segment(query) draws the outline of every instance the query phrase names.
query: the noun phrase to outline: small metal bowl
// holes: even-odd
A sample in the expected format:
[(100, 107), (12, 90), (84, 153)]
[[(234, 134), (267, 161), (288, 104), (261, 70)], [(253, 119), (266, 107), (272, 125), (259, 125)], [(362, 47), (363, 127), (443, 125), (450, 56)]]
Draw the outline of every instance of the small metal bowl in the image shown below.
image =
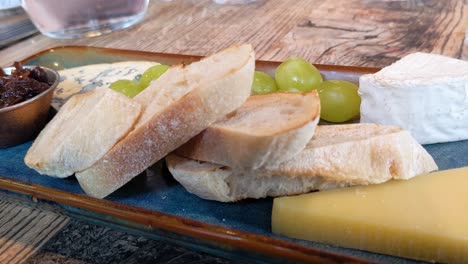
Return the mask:
[[(50, 68), (41, 67), (47, 74), (49, 82), (53, 84), (46, 90), (32, 98), (14, 105), (3, 108), (0, 108), (0, 148), (5, 148), (14, 146), (25, 142), (33, 138), (38, 134), (48, 121), (50, 107), (54, 89), (56, 88), (60, 80), (59, 74)], [(2, 69), (8, 74), (15, 68), (12, 67)], [(24, 66), (24, 68), (33, 68), (36, 66)]]

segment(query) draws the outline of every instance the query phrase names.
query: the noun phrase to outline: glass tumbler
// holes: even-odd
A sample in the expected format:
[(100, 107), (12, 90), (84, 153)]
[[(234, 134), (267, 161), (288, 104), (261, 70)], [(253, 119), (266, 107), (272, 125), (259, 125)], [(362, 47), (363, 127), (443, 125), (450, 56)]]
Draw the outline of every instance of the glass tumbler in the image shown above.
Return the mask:
[(143, 18), (146, 12), (148, 4), (148, 0), (76, 0), (72, 1), (58, 0), (22, 0), (22, 5), (37, 28), (46, 36), (53, 38), (67, 39), (98, 36), (118, 30), (123, 29), (135, 24)]

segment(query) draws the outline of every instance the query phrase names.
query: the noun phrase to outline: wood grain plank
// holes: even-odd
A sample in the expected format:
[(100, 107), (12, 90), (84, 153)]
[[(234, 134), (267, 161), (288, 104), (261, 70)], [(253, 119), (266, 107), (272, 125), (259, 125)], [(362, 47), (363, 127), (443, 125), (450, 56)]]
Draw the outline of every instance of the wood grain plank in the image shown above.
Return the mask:
[[(464, 32), (468, 25), (467, 5), (461, 0), (435, 1), (396, 1), (354, 0), (340, 6), (328, 1), (320, 8), (312, 12), (306, 20), (301, 22), (282, 40), (283, 54), (276, 54), (275, 56), (285, 57), (289, 55), (288, 47), (295, 45), (314, 48), (299, 49), (299, 55), (307, 58), (318, 63), (366, 66), (385, 66), (411, 52), (420, 51), (442, 54), (460, 59), (463, 46)], [(292, 52), (298, 52), (294, 48)]]
[(208, 0), (175, 0), (173, 1), (151, 1), (148, 13), (143, 22), (129, 29), (94, 38), (71, 40), (57, 40), (38, 35), (9, 47), (0, 51), (0, 64), (4, 66), (45, 49), (62, 45), (81, 45), (197, 55), (205, 55), (233, 44), (248, 42), (255, 46), (258, 59), (281, 61), (293, 55), (302, 57), (316, 63), (382, 67), (411, 52), (420, 51), (438, 53), (457, 58), (463, 58), (463, 42), (468, 25), (468, 4), (466, 0), (291, 0), (258, 0), (255, 4), (241, 5), (217, 5)]
[(0, 200), (0, 263), (9, 263), (14, 264), (19, 263), (23, 263), (43, 245), (67, 224), (69, 220), (68, 217), (53, 212), (41, 210), (6, 201)]

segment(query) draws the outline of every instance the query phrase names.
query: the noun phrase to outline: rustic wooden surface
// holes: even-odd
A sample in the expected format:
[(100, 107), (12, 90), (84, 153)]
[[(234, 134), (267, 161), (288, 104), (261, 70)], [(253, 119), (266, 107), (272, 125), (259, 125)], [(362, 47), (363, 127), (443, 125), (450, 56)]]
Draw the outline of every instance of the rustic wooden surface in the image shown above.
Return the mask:
[(38, 249), (48, 241), (70, 221), (68, 217), (53, 212), (36, 209), (6, 201), (0, 195), (0, 263), (9, 263), (14, 264), (26, 262)]
[(4, 66), (44, 49), (62, 45), (86, 45), (127, 49), (200, 55), (205, 55), (235, 43), (251, 43), (255, 48), (258, 59), (280, 61), (294, 55), (301, 56), (316, 63), (382, 67), (409, 53), (416, 51), (432, 52), (458, 58), (462, 57), (465, 32), (468, 28), (468, 0), (277, 0), (259, 0), (254, 4), (229, 6), (212, 4), (211, 0), (174, 0), (172, 1), (151, 1), (148, 13), (143, 22), (129, 29), (96, 38), (73, 40), (54, 40), (41, 35), (37, 35), (0, 51), (0, 64)]
[(116, 263), (135, 264), (183, 264), (188, 263), (197, 264), (229, 264), (233, 262), (204, 253), (200, 253), (180, 247), (152, 240), (105, 227), (72, 219), (60, 213), (37, 208), (32, 208), (30, 204), (26, 204), (14, 202), (14, 198), (0, 194), (0, 264), (7, 264), (112, 264)]
[[(254, 4), (238, 6), (225, 6), (213, 4), (210, 0), (174, 0), (170, 1), (152, 1), (147, 15), (141, 23), (129, 29), (95, 38), (74, 40), (54, 40), (38, 34), (0, 50), (0, 65), (5, 66), (43, 50), (62, 45), (84, 45), (125, 49), (198, 55), (205, 55), (235, 43), (251, 43), (255, 48), (258, 59), (280, 61), (290, 56), (300, 56), (314, 63), (383, 67), (411, 52), (420, 51), (436, 53), (458, 58), (468, 59), (468, 44), (464, 46), (465, 33), (468, 29), (468, 0), (273, 0), (259, 0)], [(25, 208), (21, 205), (6, 203), (0, 199), (0, 263), (7, 259), (14, 263), (24, 262), (45, 243), (47, 251), (42, 250), (34, 257), (28, 259), (29, 263), (94, 263), (93, 258), (82, 254), (99, 249), (99, 245), (76, 249), (73, 244), (56, 249), (66, 241), (73, 241), (74, 235), (81, 234), (81, 241), (94, 241), (98, 227), (87, 228), (77, 222), (62, 229), (69, 219), (51, 212)], [(152, 253), (145, 249), (146, 241), (140, 250), (138, 245), (126, 252), (136, 252), (131, 256), (140, 256)], [(189, 259), (202, 263), (215, 262), (224, 263), (223, 260), (197, 256)], [(145, 260), (129, 258), (130, 263), (153, 263), (157, 257), (149, 257)], [(182, 250), (174, 258), (185, 261), (192, 253)], [(134, 241), (119, 233), (122, 243), (134, 246)], [(62, 236), (50, 240), (53, 235), (61, 230)], [(20, 228), (21, 223), (28, 225), (29, 229)], [(102, 239), (111, 238), (105, 233)], [(115, 247), (121, 252), (120, 243)], [(166, 263), (176, 263), (170, 259)], [(116, 262), (112, 258), (108, 263)]]

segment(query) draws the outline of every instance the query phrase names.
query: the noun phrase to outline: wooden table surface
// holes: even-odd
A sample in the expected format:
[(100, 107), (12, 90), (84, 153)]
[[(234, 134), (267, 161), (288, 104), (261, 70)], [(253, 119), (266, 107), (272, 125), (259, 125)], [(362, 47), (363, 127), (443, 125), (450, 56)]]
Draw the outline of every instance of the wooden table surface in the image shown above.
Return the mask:
[[(468, 59), (468, 46), (464, 45), (465, 33), (468, 29), (468, 0), (275, 0), (259, 0), (254, 4), (230, 6), (213, 4), (210, 0), (174, 0), (170, 1), (151, 1), (147, 15), (142, 22), (126, 30), (94, 38), (73, 40), (54, 40), (38, 34), (0, 50), (0, 65), (5, 66), (43, 50), (62, 45), (81, 45), (195, 55), (205, 55), (237, 43), (251, 43), (256, 51), (257, 59), (281, 61), (291, 56), (300, 56), (314, 63), (382, 67), (388, 65), (404, 55), (417, 51), (431, 52), (457, 58)], [(61, 245), (65, 241), (73, 241), (77, 233), (83, 234), (80, 241), (102, 241), (95, 237), (98, 227), (87, 233), (82, 233), (83, 223), (67, 224), (68, 220), (51, 212), (33, 210), (34, 214), (45, 216), (38, 219), (26, 220), (32, 227), (21, 233), (21, 239), (17, 238), (16, 211), (23, 212), (25, 220), (31, 212), (22, 205), (3, 202), (0, 196), (0, 223), (0, 244), (8, 245), (0, 248), (0, 261), (9, 259), (13, 263), (25, 263), (29, 256), (36, 254), (34, 258), (29, 258), (29, 263), (39, 263), (43, 260), (49, 263), (87, 263), (82, 255), (75, 256), (78, 262), (69, 261), (74, 252), (78, 254), (94, 250), (92, 246), (73, 250), (73, 243), (63, 251), (66, 257), (59, 256), (54, 245)], [(40, 239), (35, 235), (49, 228), (54, 225), (49, 233), (44, 233)], [(147, 263), (130, 257), (128, 263)], [(136, 245), (128, 238), (120, 238), (128, 245)], [(53, 235), (59, 231), (64, 234), (53, 240)], [(131, 255), (140, 256), (138, 246), (133, 247), (138, 249)], [(103, 245), (112, 249), (112, 243)], [(40, 249), (46, 243), (46, 250)], [(182, 255), (186, 256), (186, 251), (181, 251)], [(54, 262), (50, 254), (57, 258)], [(156, 258), (148, 258), (149, 263)], [(112, 258), (109, 263), (117, 261)], [(25, 243), (28, 249), (24, 250)]]
[(465, 51), (463, 43), (468, 25), (468, 0), (277, 0), (260, 0), (256, 3), (244, 5), (217, 5), (208, 0), (173, 0), (171, 1), (151, 1), (147, 15), (141, 23), (129, 29), (95, 38), (72, 40), (54, 40), (38, 34), (0, 51), (0, 64), (4, 66), (42, 50), (57, 46), (68, 45), (84, 45), (148, 51), (200, 55), (206, 55), (233, 44), (240, 43), (251, 43), (255, 48), (258, 59), (280, 61), (292, 56), (300, 56), (314, 63), (381, 67), (389, 64), (408, 53), (420, 51), (442, 54), (460, 59)]

